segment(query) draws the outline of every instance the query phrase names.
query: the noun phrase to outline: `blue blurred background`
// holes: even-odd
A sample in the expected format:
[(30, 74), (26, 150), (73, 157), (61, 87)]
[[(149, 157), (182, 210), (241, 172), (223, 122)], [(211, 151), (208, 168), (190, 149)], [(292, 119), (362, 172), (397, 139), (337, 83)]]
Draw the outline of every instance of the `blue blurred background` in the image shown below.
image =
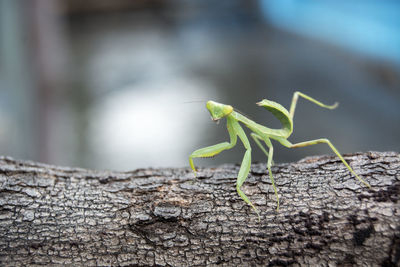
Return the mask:
[[(301, 99), (298, 104), (294, 120), (294, 132), (290, 139), (293, 143), (323, 137), (329, 138), (342, 153), (373, 150), (400, 150), (400, 1), (356, 0), (349, 1), (239, 0), (222, 1), (164, 0), (85, 0), (0, 0), (0, 154), (55, 164), (103, 169), (126, 170), (144, 167), (188, 167), (187, 157), (195, 149), (229, 140), (224, 123), (217, 125), (211, 121), (204, 102), (211, 99), (232, 105), (255, 120), (269, 127), (280, 127), (278, 121), (255, 103), (264, 98), (276, 101), (289, 108), (293, 92), (299, 90), (327, 104), (341, 102), (337, 110), (326, 110)], [(327, 146), (321, 145), (290, 150), (275, 143), (275, 162), (294, 161), (309, 155), (332, 153)], [(204, 166), (240, 162), (245, 149), (239, 145), (215, 158), (196, 160), (197, 165)], [(252, 161), (265, 162), (265, 156), (255, 147)]]

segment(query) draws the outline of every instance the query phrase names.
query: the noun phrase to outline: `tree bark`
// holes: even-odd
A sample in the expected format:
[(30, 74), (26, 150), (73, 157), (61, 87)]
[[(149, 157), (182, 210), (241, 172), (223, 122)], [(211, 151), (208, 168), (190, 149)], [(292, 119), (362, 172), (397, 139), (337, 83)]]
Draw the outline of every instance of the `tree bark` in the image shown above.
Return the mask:
[(229, 164), (213, 168), (201, 168), (196, 179), (189, 168), (159, 169), (140, 169), (128, 172), (97, 171), (65, 167), (60, 167), (2, 157), (0, 163), (0, 266), (40, 265), (101, 266), (202, 266), (206, 265), (239, 266), (400, 266), (400, 154), (393, 152), (368, 152), (349, 155), (345, 157), (354, 169), (371, 184), (372, 189), (368, 189), (356, 180), (338, 158), (329, 156), (311, 157), (289, 164), (277, 164), (272, 168), (280, 197), (280, 211), (276, 212), (276, 201), (265, 164), (253, 164), (249, 176), (242, 189), (261, 212), (261, 221), (248, 205), (238, 196), (235, 184), (239, 166)]

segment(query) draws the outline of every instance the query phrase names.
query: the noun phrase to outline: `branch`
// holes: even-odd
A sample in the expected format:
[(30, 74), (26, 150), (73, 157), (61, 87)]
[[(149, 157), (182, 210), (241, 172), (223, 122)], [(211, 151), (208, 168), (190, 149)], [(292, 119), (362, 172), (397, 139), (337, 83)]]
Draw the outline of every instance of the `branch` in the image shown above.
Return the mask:
[(350, 155), (345, 157), (354, 169), (371, 184), (372, 190), (360, 185), (338, 158), (329, 156), (309, 157), (295, 163), (276, 165), (272, 167), (281, 201), (281, 210), (276, 213), (276, 201), (269, 179), (265, 164), (253, 164), (250, 175), (242, 189), (261, 212), (261, 223), (253, 211), (237, 194), (235, 184), (239, 165), (230, 165), (200, 169), (196, 180), (189, 168), (159, 169), (141, 169), (129, 172), (96, 171), (47, 165), (33, 162), (15, 160), (5, 157), (0, 158), (0, 266), (29, 265), (118, 266), (135, 265), (186, 266), (207, 265), (240, 266), (329, 265), (400, 266), (400, 154), (393, 152), (369, 152)]

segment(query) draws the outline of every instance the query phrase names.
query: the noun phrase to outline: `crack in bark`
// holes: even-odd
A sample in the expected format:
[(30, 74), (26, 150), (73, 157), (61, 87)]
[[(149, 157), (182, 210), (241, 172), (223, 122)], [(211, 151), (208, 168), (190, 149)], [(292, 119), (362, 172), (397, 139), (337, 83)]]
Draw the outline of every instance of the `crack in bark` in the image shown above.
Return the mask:
[(273, 170), (281, 200), (281, 209), (278, 214), (275, 210), (276, 201), (269, 179), (265, 164), (253, 164), (249, 177), (243, 185), (244, 191), (261, 212), (261, 222), (237, 194), (235, 188), (238, 166), (227, 164), (217, 168), (200, 168), (197, 180), (189, 169), (141, 169), (129, 172), (95, 171), (0, 158), (0, 251), (0, 266), (38, 265), (65, 266), (203, 266), (207, 265), (236, 266), (313, 266), (317, 265), (370, 266), (398, 266), (400, 262), (400, 155), (393, 152), (368, 152), (344, 156), (358, 172), (372, 184), (371, 191), (360, 185), (335, 156), (308, 157), (296, 163), (274, 165)]

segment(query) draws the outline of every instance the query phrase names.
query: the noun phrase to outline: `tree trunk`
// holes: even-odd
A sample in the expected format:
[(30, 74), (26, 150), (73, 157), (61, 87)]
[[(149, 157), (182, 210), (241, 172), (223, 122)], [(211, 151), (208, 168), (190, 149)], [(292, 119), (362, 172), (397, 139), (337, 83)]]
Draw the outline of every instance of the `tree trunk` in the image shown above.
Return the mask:
[(235, 184), (239, 166), (230, 164), (214, 168), (199, 169), (197, 180), (189, 168), (163, 169), (141, 169), (129, 172), (96, 171), (47, 165), (33, 162), (15, 160), (6, 157), (0, 158), (0, 266), (26, 265), (115, 266), (137, 265), (142, 266), (202, 266), (206, 265), (237, 266), (316, 266), (400, 266), (400, 154), (393, 152), (369, 152), (350, 155), (345, 157), (356, 171), (371, 184), (372, 190), (363, 186), (349, 172), (338, 158), (329, 156), (311, 157), (289, 164), (277, 164), (272, 168), (280, 197), (280, 211), (276, 212), (276, 201), (265, 164), (253, 164), (249, 176), (242, 189), (261, 212), (261, 221), (248, 205), (238, 196)]

